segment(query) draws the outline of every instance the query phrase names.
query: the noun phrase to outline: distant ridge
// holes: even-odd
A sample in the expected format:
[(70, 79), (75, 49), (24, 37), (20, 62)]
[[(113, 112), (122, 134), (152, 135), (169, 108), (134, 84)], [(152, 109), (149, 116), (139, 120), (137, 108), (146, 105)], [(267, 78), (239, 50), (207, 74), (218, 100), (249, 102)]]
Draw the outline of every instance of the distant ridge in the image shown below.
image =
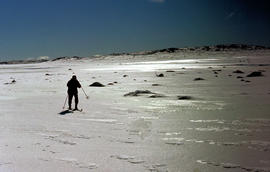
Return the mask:
[(39, 59), (35, 59), (33, 60), (16, 60), (6, 61), (2, 61), (1, 60), (0, 65), (3, 64), (27, 64), (36, 63), (40, 63), (50, 61), (46, 59), (39, 60), (41, 59), (37, 60)]
[(219, 45), (207, 46), (192, 47), (182, 48), (169, 48), (156, 50), (139, 52), (129, 53), (113, 53), (108, 55), (112, 55), (115, 56), (122, 55), (149, 55), (159, 53), (171, 53), (183, 51), (221, 51), (240, 50), (270, 50), (270, 47), (268, 47), (257, 45), (236, 44), (235, 44), (217, 44)]
[(76, 59), (77, 60), (85, 58), (86, 57), (73, 56), (71, 57), (65, 56), (61, 57), (60, 57), (50, 60), (53, 61), (63, 60)]
[[(268, 47), (257, 45), (236, 44), (235, 44), (217, 44), (219, 45), (207, 46), (192, 47), (182, 48), (170, 48), (155, 50), (138, 52), (128, 53), (113, 53), (108, 55), (111, 56), (130, 55), (150, 55), (158, 53), (168, 53), (183, 52), (210, 51), (214, 52), (223, 51), (231, 51), (244, 50), (242, 51), (249, 50), (251, 51), (256, 50), (270, 50), (270, 47)], [(72, 57), (66, 56), (62, 56), (64, 57), (60, 57), (52, 59), (44, 59), (20, 60), (4, 61), (0, 61), (0, 65), (3, 64), (23, 64), (40, 63), (50, 61), (68, 60), (75, 59), (73, 60), (78, 60), (87, 58), (88, 57), (70, 56)], [(94, 55), (93, 58), (95, 57)]]
[(6, 61), (0, 62), (0, 64), (24, 64), (39, 63), (50, 61), (68, 60), (73, 59), (77, 60), (82, 59), (87, 57), (71, 56), (73, 57), (65, 56), (64, 56), (62, 57), (55, 58), (50, 60), (51, 59), (39, 59), (23, 60), (18, 60)]

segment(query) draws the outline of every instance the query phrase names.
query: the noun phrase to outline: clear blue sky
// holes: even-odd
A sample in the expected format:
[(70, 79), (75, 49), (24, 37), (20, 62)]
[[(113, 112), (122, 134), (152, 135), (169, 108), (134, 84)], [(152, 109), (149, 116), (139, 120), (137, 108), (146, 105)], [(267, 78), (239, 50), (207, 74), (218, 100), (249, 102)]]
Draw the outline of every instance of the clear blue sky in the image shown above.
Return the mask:
[(270, 3), (266, 0), (0, 0), (0, 59), (6, 59), (33, 58), (41, 56), (57, 57), (62, 56), (89, 56), (95, 54), (105, 54), (115, 52), (130, 52), (171, 47), (178, 47), (208, 45), (228, 43), (236, 43), (257, 44), (270, 46)]

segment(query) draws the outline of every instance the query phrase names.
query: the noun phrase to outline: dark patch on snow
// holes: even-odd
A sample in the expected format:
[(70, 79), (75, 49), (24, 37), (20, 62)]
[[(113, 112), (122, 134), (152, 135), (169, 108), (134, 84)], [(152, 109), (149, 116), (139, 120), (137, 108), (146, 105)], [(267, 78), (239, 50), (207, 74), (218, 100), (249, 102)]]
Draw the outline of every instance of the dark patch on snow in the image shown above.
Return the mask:
[(65, 115), (70, 113), (74, 113), (73, 112), (72, 110), (65, 110), (59, 113), (61, 115)]

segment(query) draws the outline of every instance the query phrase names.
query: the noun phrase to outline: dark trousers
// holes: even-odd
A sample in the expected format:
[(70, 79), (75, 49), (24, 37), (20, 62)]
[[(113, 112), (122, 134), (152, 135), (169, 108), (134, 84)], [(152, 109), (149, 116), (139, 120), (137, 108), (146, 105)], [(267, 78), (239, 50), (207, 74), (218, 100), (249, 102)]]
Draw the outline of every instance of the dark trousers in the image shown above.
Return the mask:
[(71, 110), (72, 99), (74, 95), (75, 98), (75, 109), (77, 109), (78, 101), (79, 103), (78, 97), (78, 93), (68, 93), (68, 101), (69, 107)]

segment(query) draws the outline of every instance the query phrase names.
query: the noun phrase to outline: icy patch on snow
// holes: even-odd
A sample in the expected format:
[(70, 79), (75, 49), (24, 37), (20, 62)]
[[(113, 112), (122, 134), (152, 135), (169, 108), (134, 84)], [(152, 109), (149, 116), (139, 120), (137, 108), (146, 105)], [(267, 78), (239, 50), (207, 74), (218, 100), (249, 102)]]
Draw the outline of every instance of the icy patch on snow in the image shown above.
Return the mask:
[(174, 60), (154, 61), (139, 62), (127, 63), (123, 63), (119, 65), (115, 64), (110, 66), (105, 66), (97, 68), (93, 68), (83, 69), (81, 70), (92, 71), (133, 71), (148, 72), (160, 70), (172, 69), (191, 68), (207, 68), (209, 64), (205, 65), (203, 63), (219, 61), (217, 60), (219, 59), (184, 59), (180, 60)]

